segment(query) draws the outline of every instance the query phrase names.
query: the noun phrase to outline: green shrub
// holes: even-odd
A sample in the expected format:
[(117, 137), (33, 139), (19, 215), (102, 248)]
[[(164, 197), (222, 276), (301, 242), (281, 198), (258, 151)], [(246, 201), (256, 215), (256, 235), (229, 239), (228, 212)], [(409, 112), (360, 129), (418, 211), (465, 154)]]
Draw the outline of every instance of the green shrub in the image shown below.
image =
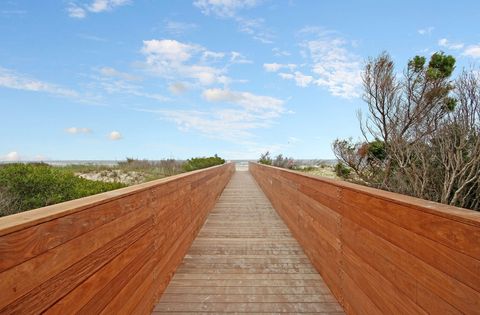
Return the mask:
[(0, 216), (11, 214), (54, 204), (124, 187), (126, 185), (119, 183), (109, 183), (97, 181), (93, 181), (77, 177), (72, 171), (50, 166), (46, 164), (8, 164), (0, 167)]
[(219, 157), (216, 154), (212, 157), (200, 157), (188, 159), (188, 160), (184, 163), (183, 168), (186, 172), (190, 171), (206, 168), (217, 165), (225, 164), (225, 160)]
[(338, 162), (335, 166), (335, 171), (336, 175), (342, 178), (348, 178), (351, 172), (351, 169), (344, 164), (340, 162)]
[(273, 161), (270, 155), (269, 151), (266, 152), (262, 154), (261, 155), (258, 161), (258, 163), (268, 165), (272, 165)]

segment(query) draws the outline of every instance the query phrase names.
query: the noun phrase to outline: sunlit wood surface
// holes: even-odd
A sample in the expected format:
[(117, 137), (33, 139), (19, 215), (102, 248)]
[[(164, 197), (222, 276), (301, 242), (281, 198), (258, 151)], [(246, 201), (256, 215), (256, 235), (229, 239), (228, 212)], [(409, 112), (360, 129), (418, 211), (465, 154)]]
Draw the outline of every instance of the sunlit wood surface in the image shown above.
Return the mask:
[(154, 309), (153, 314), (182, 313), (300, 313), (343, 314), (343, 310), (337, 302), (320, 276), (312, 266), (301, 248), (248, 171), (237, 171), (224, 191), (169, 285)]

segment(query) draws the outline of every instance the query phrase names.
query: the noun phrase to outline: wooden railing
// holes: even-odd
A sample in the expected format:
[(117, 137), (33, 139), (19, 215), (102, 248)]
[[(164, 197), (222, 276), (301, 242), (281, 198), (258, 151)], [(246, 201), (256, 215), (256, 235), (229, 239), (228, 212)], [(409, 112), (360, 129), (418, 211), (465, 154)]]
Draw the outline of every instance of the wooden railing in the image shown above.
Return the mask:
[(176, 269), (234, 171), (233, 163), (214, 167), (59, 204), (6, 217), (0, 219), (0, 314), (33, 314), (43, 312), (51, 314), (71, 314), (75, 313), (92, 314), (116, 314), (149, 313)]
[(251, 163), (249, 169), (274, 206), (336, 297), (348, 314), (480, 314), (480, 213), (453, 207), (339, 181), (313, 177), (283, 169)]

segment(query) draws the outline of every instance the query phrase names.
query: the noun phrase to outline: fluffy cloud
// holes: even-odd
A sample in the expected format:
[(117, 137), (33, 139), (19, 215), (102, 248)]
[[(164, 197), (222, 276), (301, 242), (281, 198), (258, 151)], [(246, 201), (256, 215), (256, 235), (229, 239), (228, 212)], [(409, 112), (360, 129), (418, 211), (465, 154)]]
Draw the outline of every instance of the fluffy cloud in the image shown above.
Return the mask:
[(68, 15), (73, 18), (82, 19), (86, 17), (88, 12), (93, 13), (99, 13), (112, 10), (117, 7), (126, 5), (132, 2), (129, 0), (94, 0), (89, 4), (78, 4), (75, 2), (70, 2), (67, 8)]
[(74, 3), (70, 3), (68, 7), (67, 8), (68, 15), (73, 18), (82, 19), (86, 17), (87, 13), (87, 11), (83, 8), (79, 6)]
[(475, 58), (480, 58), (480, 45), (470, 45), (464, 50), (463, 55)]
[(42, 81), (31, 78), (28, 76), (16, 73), (16, 72), (0, 67), (0, 87), (27, 91), (40, 92), (44, 92), (56, 96), (71, 98), (78, 98), (80, 97), (79, 93), (71, 89), (65, 88), (57, 85)]
[(235, 104), (240, 106), (244, 109), (249, 112), (261, 113), (262, 117), (267, 118), (271, 118), (279, 116), (284, 110), (283, 105), (284, 101), (273, 97), (257, 95), (247, 92), (241, 92), (224, 89), (208, 89), (203, 92), (203, 98), (210, 102), (223, 102)]
[(265, 128), (271, 125), (275, 119), (285, 112), (283, 100), (268, 96), (258, 95), (249, 92), (226, 90), (228, 89), (207, 89), (202, 93), (203, 98), (209, 102), (216, 103), (224, 103), (221, 108), (200, 111), (196, 110), (165, 110), (149, 111), (160, 115), (163, 119), (175, 122), (180, 130), (187, 131), (193, 130), (209, 137), (238, 142), (243, 141), (253, 136), (251, 130), (259, 128)]
[(459, 50), (463, 48), (464, 46), (464, 44), (462, 43), (452, 43), (445, 38), (443, 38), (439, 40), (438, 43), (439, 46), (454, 50)]
[(116, 131), (111, 131), (108, 136), (109, 139), (113, 141), (120, 140), (123, 138), (122, 134), (120, 132)]
[(5, 161), (13, 162), (16, 161), (20, 161), (21, 159), (21, 157), (19, 153), (15, 151), (12, 151), (3, 156), (0, 156), (0, 160)]
[(344, 98), (354, 98), (360, 95), (359, 89), (361, 85), (361, 61), (360, 57), (352, 53), (348, 48), (354, 44), (345, 40), (332, 31), (327, 31), (313, 27), (307, 27), (300, 31), (300, 35), (310, 38), (302, 41), (300, 45), (303, 49), (301, 53), (309, 62), (305, 65), (301, 65), (302, 68), (309, 68), (309, 73), (297, 70), (298, 66), (294, 64), (264, 63), (263, 67), (267, 72), (277, 72), (281, 70), (288, 70), (278, 73), (280, 78), (294, 81), (297, 86), (304, 87), (315, 85), (326, 88), (332, 95)]
[[(158, 40), (147, 40), (143, 42), (142, 53), (146, 56), (145, 64), (148, 70), (155, 74), (170, 80), (175, 80), (179, 78), (189, 79), (202, 85), (210, 85), (216, 83), (224, 84), (228, 82), (228, 78), (224, 75), (225, 69), (214, 66), (214, 63), (221, 59), (224, 55), (210, 51), (200, 46), (196, 45), (183, 43), (175, 40), (166, 39)], [(213, 55), (216, 57), (214, 61), (209, 61)]]
[(93, 131), (89, 128), (79, 127), (69, 127), (71, 128), (66, 128), (65, 131), (70, 134), (88, 134), (92, 132)]
[(335, 37), (321, 36), (315, 39), (306, 41), (302, 45), (307, 51), (313, 63), (312, 71), (316, 76), (314, 83), (319, 86), (327, 88), (331, 94), (345, 98), (353, 98), (359, 96), (359, 88), (361, 84), (361, 62), (359, 57), (351, 53), (347, 48), (347, 43), (343, 38)]

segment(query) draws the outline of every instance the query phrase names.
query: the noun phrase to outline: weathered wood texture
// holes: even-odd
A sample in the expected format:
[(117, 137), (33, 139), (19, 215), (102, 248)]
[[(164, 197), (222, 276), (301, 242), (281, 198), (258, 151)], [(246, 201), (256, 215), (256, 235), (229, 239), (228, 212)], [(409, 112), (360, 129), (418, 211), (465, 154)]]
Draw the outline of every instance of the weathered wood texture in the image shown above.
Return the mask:
[(234, 164), (226, 164), (101, 194), (1, 218), (0, 223), (0, 314), (36, 314), (44, 312), (48, 314), (118, 314), (149, 314), (178, 266), (234, 171)]
[(154, 310), (154, 314), (174, 313), (176, 312), (194, 314), (201, 313), (305, 313), (344, 314), (342, 309), (309, 261), (304, 252), (248, 172), (237, 171), (225, 189), (177, 271)]
[(352, 314), (480, 314), (480, 214), (473, 211), (448, 206), (344, 182), (314, 177), (283, 169), (251, 163), (249, 169), (276, 209), (347, 313)]

